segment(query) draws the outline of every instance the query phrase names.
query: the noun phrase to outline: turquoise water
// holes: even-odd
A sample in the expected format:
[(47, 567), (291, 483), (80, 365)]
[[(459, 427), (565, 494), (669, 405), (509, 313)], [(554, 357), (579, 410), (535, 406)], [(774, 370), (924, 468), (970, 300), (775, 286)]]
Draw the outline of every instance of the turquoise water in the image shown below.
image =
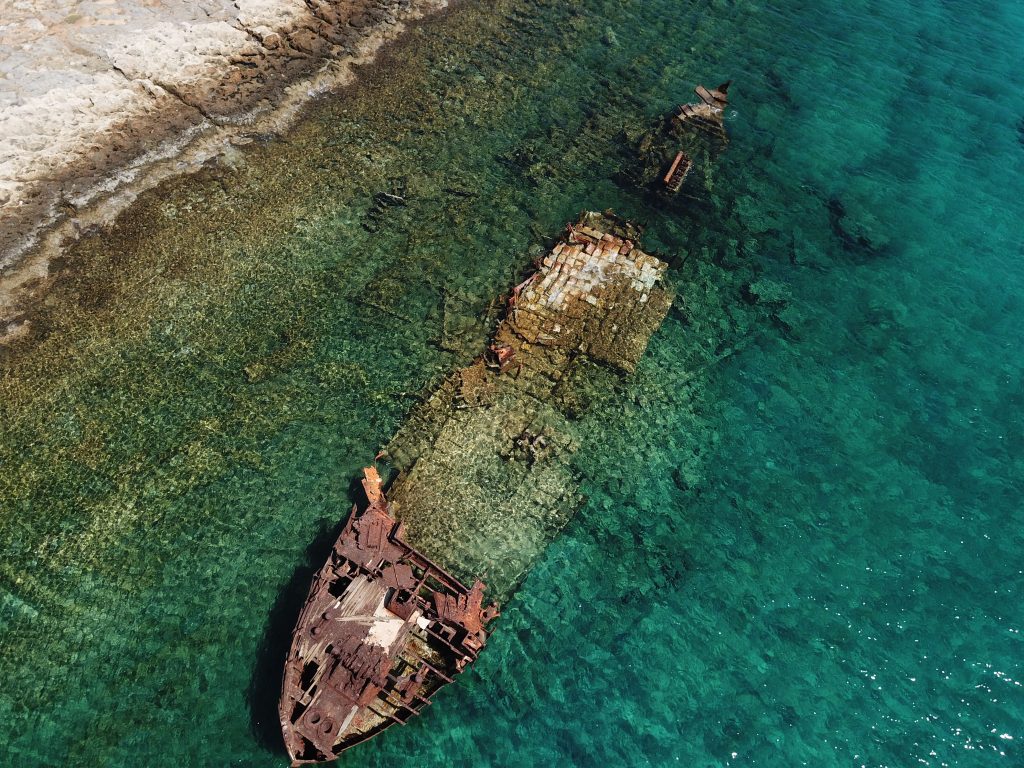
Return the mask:
[[(350, 479), (395, 430), (420, 391), (475, 353), (487, 329), (472, 322), (576, 211), (607, 206), (649, 223), (647, 246), (672, 258), (679, 299), (635, 377), (611, 387), (580, 426), (589, 439), (578, 468), (589, 502), (528, 578), (477, 666), (441, 695), (425, 717), (348, 754), (340, 765), (1016, 766), (1024, 763), (1022, 489), (1022, 374), (1024, 170), (1024, 8), (1006, 3), (587, 2), (466, 4), (416, 33), (369, 82), (387, 97), (344, 96), (320, 104), (292, 136), (253, 150), (245, 168), (164, 188), (116, 231), (84, 246), (81, 257), (124, 280), (106, 295), (87, 276), (67, 278), (38, 350), (5, 363), (0, 454), (3, 566), (0, 576), (0, 765), (286, 765), (275, 737), (274, 699), (281, 647), (309, 579), (348, 504)], [(665, 207), (622, 182), (632, 158), (622, 129), (640, 129), (701, 81), (710, 84), (735, 78), (731, 145), (698, 201)], [(371, 213), (374, 192), (403, 188), (406, 208)], [(446, 332), (445, 307), (464, 320)]]

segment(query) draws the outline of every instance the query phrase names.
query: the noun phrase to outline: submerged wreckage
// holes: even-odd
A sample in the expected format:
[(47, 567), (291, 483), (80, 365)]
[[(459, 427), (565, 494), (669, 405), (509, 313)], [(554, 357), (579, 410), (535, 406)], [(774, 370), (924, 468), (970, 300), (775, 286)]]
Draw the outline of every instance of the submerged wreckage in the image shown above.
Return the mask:
[(640, 155), (637, 182), (646, 187), (671, 195), (679, 193), (694, 168), (708, 168), (714, 157), (728, 146), (728, 137), (725, 127), (725, 111), (728, 105), (728, 91), (732, 81), (727, 81), (711, 90), (700, 84), (694, 89), (699, 101), (684, 104), (664, 119), (655, 130), (645, 132), (636, 145)]
[(296, 627), (286, 663), (279, 709), (284, 740), (294, 765), (328, 760), (395, 723), (404, 723), (430, 703), (431, 696), (475, 660), (487, 640), (487, 624), (499, 613), (496, 604), (484, 605), (483, 573), (495, 582), (494, 595), (507, 597), (548, 540), (569, 520), (577, 504), (567, 463), (570, 440), (552, 393), (581, 354), (631, 371), (673, 300), (661, 282), (667, 264), (639, 250), (639, 229), (609, 214), (587, 213), (576, 222), (528, 280), (516, 288), (489, 352), (448, 380), (386, 449), (402, 474), (392, 486), (398, 504), (385, 497), (377, 471), (368, 467), (362, 484), (367, 502), (354, 508), (325, 565), (316, 576)]
[[(376, 468), (364, 470), (365, 501), (355, 506), (328, 559), (315, 578), (297, 624), (285, 666), (279, 710), (284, 741), (294, 765), (327, 761), (395, 723), (404, 723), (428, 706), (433, 695), (475, 660), (487, 641), (490, 623), (499, 613), (495, 600), (507, 601), (546, 546), (569, 522), (581, 502), (572, 461), (577, 420), (591, 394), (608, 385), (610, 371), (632, 372), (674, 300), (664, 281), (667, 264), (640, 249), (640, 228), (609, 213), (587, 212), (568, 228), (531, 276), (515, 288), (486, 353), (453, 374), (418, 408), (381, 454), (398, 474), (385, 494)], [(700, 133), (720, 121), (727, 85), (701, 94), (702, 105), (681, 109), (679, 120)], [(664, 183), (681, 184), (690, 163), (680, 150)]]

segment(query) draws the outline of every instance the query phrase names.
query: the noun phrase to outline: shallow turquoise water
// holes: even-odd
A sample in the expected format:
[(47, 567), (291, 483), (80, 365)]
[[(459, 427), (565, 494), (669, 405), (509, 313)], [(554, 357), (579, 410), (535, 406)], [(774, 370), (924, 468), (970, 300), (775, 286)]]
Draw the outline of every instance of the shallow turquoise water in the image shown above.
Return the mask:
[[(1024, 764), (1022, 489), (1024, 477), (1021, 371), (1024, 191), (1024, 9), (1005, 3), (748, 3), (596, 2), (506, 3), (500, 27), (482, 27), (477, 46), (430, 51), (423, 100), (442, 112), (367, 163), (400, 165), (405, 151), (416, 153), (409, 205), (374, 233), (362, 228), (369, 195), (312, 182), (292, 235), (260, 260), (247, 304), (200, 298), (205, 331), (179, 330), (192, 306), (171, 305), (123, 355), (126, 362), (54, 397), (56, 417), (40, 433), (3, 414), (23, 464), (42, 478), (23, 495), (5, 454), (5, 515), (0, 765), (283, 765), (267, 714), (282, 629), (346, 503), (350, 478), (396, 428), (417, 391), (473, 353), (438, 348), (438, 305), (455, 285), (473, 308), (510, 285), (533, 249), (582, 207), (610, 207), (650, 223), (649, 245), (677, 257), (674, 277), (681, 297), (637, 374), (597, 405), (580, 474), (589, 503), (526, 581), (476, 668), (441, 695), (427, 716), (345, 756), (344, 765), (416, 765), (971, 766)], [(713, 82), (736, 79), (731, 145), (702, 204), (661, 208), (617, 180), (628, 159), (619, 131), (685, 98), (693, 81)], [(59, 481), (45, 451), (78, 434), (68, 403), (99, 416), (112, 466), (77, 464)], [(357, 133), (337, 104), (326, 103), (295, 142), (329, 143)], [(740, 288), (751, 280), (780, 298), (774, 324), (745, 301)], [(455, 182), (480, 188), (482, 198), (443, 206), (428, 191)], [(496, 117), (476, 105), (495, 81), (515, 106)], [(282, 327), (303, 342), (283, 359), (273, 356)], [(161, 381), (161, 398), (149, 403), (145, 375)], [(430, 34), (480, 9), (470, 2)], [(241, 375), (256, 359), (269, 373)]]

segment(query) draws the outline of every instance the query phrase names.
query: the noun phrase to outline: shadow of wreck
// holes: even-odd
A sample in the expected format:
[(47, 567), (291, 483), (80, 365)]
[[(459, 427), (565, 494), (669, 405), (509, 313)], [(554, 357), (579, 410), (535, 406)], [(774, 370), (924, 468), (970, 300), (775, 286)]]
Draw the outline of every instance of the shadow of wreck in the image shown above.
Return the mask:
[(272, 753), (285, 756), (287, 752), (282, 737), (278, 711), (284, 664), (290, 647), (292, 634), (315, 574), (327, 559), (347, 517), (345, 514), (342, 519), (333, 525), (323, 522), (320, 531), (306, 550), (304, 564), (297, 567), (277, 597), (271, 610), (257, 654), (246, 696), (250, 711), (250, 729), (260, 745)]

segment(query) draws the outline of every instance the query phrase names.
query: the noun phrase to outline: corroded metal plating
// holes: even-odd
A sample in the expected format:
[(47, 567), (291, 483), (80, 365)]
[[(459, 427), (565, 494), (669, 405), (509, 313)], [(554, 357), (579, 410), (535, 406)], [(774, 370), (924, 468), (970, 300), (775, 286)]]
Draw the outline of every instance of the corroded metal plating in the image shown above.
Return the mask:
[(430, 703), (431, 696), (474, 660), (487, 641), (485, 625), (499, 613), (496, 605), (483, 606), (484, 583), (478, 580), (468, 588), (403, 541), (403, 529), (391, 513), (375, 468), (366, 468), (362, 480), (367, 499), (365, 510), (355, 506), (328, 560), (315, 579), (299, 619), (285, 667), (279, 709), (284, 740), (294, 766), (330, 760), (345, 749), (367, 739), (395, 722), (404, 723)]
[(663, 183), (668, 190), (673, 193), (677, 193), (681, 188), (693, 165), (692, 161), (684, 151), (680, 150), (676, 155), (668, 171), (663, 178)]

